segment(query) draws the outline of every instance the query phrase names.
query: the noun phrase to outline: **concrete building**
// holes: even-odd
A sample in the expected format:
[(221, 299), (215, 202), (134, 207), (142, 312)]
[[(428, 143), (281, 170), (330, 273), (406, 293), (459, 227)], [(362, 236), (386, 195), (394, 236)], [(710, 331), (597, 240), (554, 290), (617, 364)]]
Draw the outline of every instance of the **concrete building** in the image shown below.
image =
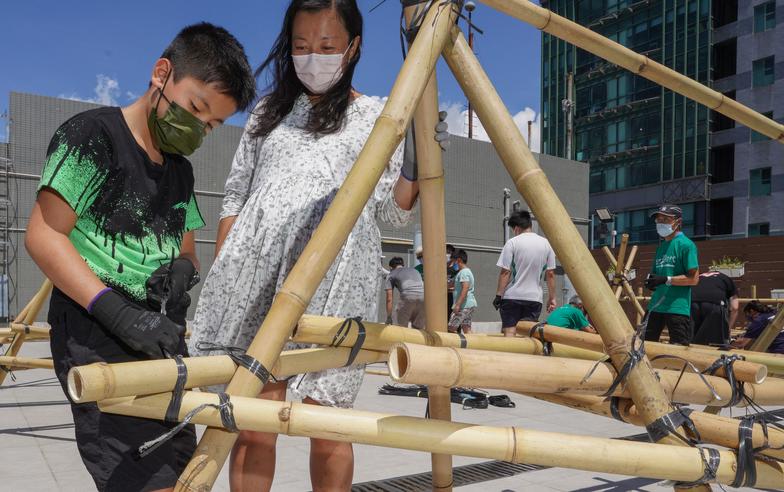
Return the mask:
[[(709, 238), (784, 233), (784, 218), (779, 212), (784, 202), (782, 146), (687, 99), (553, 37), (542, 34), (542, 131), (543, 153), (567, 157), (590, 163), (590, 210), (607, 207), (616, 215), (615, 230), (629, 233), (633, 242), (657, 241), (654, 225), (647, 217), (647, 212), (661, 202), (674, 202), (683, 206), (685, 231), (690, 237)], [(784, 64), (775, 58), (784, 44), (784, 28), (779, 28), (776, 20), (784, 15), (784, 1), (690, 0), (542, 0), (542, 5), (727, 95), (780, 121), (784, 103), (777, 80), (784, 77)], [(608, 229), (597, 226), (592, 233), (595, 245), (609, 243)], [(574, 81), (571, 96), (572, 125), (564, 106), (570, 77)]]
[[(495, 293), (498, 269), (495, 265), (503, 242), (503, 188), (514, 188), (492, 146), (488, 143), (454, 136), (449, 150), (445, 153), (447, 230), (449, 242), (468, 251), (470, 265), (476, 277), (479, 309), (474, 318), (479, 321), (496, 321), (500, 318), (490, 305)], [(11, 93), (9, 109), (11, 124), (10, 138), (7, 147), (12, 170), (7, 177), (10, 184), (10, 196), (15, 212), (8, 227), (13, 253), (5, 271), (11, 280), (10, 295), (10, 315), (17, 313), (40, 285), (42, 276), (23, 248), (23, 235), (35, 195), (49, 140), (58, 126), (72, 115), (97, 106), (88, 103), (20, 93)], [(204, 275), (212, 263), (217, 221), (222, 199), (223, 185), (242, 132), (241, 127), (224, 125), (211, 134), (200, 149), (190, 159), (193, 164), (199, 205), (207, 226), (196, 232), (198, 254)], [(583, 235), (587, 238), (588, 194), (587, 165), (549, 156), (541, 156), (541, 164)], [(417, 226), (412, 224), (403, 229), (391, 229), (381, 223), (384, 265), (394, 256), (402, 256), (409, 265), (414, 263), (413, 246)], [(559, 304), (566, 295), (562, 274), (558, 281)], [(384, 320), (384, 292), (379, 292), (379, 318)], [(521, 197), (513, 191), (509, 200), (522, 202)], [(197, 300), (200, 286), (191, 295)]]

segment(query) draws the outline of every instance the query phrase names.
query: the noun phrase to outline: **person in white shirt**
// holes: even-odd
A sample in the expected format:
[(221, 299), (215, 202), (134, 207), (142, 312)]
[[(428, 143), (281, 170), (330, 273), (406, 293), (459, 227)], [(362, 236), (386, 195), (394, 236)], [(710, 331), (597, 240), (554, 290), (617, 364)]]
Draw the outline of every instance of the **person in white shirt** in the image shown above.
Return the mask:
[(555, 254), (547, 239), (533, 232), (530, 211), (520, 211), (512, 214), (508, 221), (508, 225), (513, 228), (514, 237), (507, 241), (503, 248), (497, 264), (501, 269), (498, 280), (498, 289), (492, 305), (501, 312), (502, 330), (505, 336), (515, 337), (517, 323), (522, 320), (537, 321), (541, 314), (543, 303), (542, 276), (546, 278), (548, 293), (547, 311), (551, 312), (556, 308), (555, 293)]

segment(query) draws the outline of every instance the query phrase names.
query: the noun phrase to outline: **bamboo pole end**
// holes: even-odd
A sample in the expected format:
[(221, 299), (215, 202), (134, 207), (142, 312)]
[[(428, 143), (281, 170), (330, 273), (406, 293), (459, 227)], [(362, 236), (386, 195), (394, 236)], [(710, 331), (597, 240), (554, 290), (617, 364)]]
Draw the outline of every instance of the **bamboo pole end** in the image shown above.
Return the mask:
[(395, 343), (390, 348), (388, 362), (389, 374), (392, 379), (397, 382), (404, 382), (405, 376), (409, 367), (409, 355), (407, 346), (402, 343)]

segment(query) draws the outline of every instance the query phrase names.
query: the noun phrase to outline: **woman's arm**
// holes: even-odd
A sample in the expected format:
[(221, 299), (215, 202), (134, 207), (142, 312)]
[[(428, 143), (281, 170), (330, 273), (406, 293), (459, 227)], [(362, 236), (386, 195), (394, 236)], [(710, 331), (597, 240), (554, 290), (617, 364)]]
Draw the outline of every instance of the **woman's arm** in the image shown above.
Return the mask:
[(218, 224), (218, 228), (216, 236), (215, 253), (215, 257), (217, 257), (227, 236), (231, 229), (237, 218), (237, 215), (233, 215), (231, 216), (223, 217)]

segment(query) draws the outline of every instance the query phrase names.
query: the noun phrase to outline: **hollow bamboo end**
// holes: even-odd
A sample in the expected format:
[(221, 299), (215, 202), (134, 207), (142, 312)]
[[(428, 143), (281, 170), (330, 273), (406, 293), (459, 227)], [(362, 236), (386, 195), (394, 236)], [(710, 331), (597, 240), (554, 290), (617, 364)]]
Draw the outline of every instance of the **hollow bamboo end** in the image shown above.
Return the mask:
[(70, 369), (67, 376), (67, 388), (70, 398), (77, 403), (82, 403), (83, 391), (84, 388), (83, 379), (78, 367)]
[(755, 380), (756, 384), (760, 384), (764, 382), (766, 379), (768, 374), (768, 370), (767, 366), (763, 365), (760, 365), (759, 369), (757, 371), (755, 376)]
[(405, 376), (409, 366), (409, 357), (408, 348), (403, 344), (394, 344), (390, 349), (388, 363), (390, 377), (397, 382), (404, 382)]

